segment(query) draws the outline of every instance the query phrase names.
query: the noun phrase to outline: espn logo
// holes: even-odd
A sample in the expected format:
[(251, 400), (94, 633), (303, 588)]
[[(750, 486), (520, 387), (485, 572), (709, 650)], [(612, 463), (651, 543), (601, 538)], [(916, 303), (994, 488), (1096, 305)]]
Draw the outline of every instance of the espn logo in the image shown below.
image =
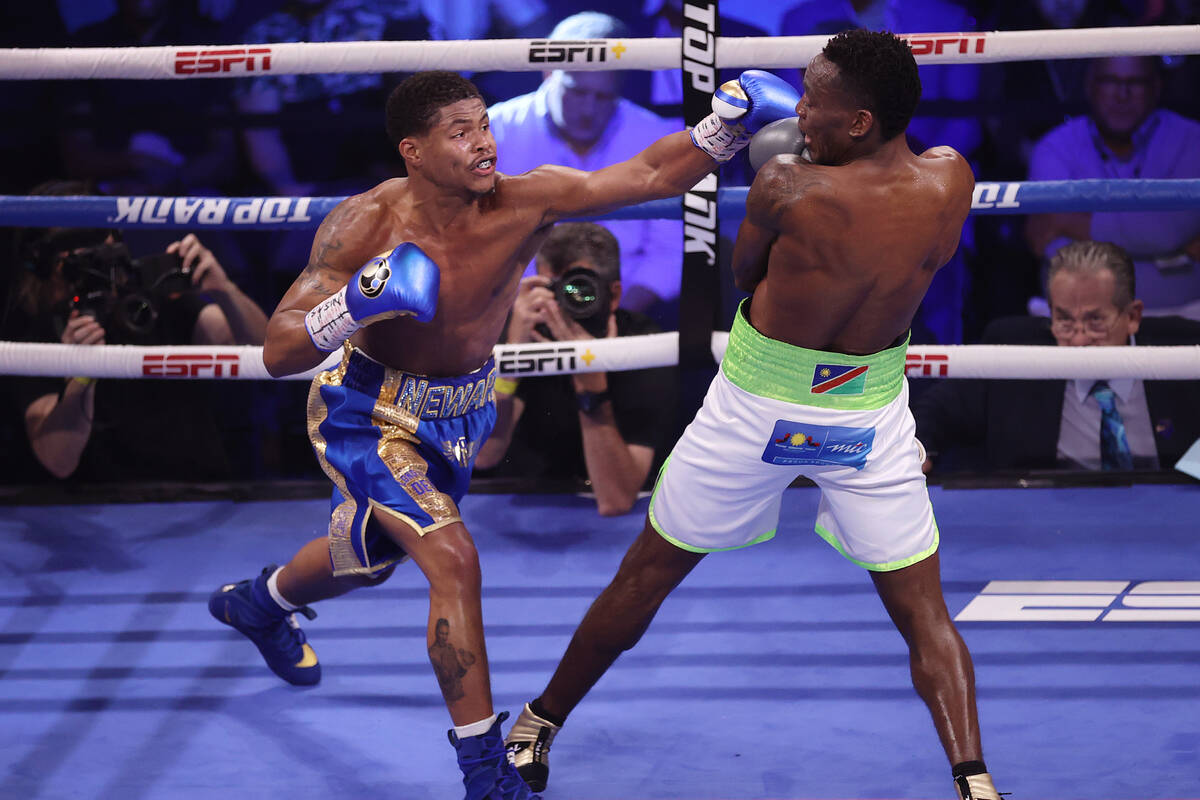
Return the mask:
[(251, 48), (231, 48), (196, 50), (181, 50), (176, 52), (174, 64), (174, 73), (181, 75), (240, 72), (252, 72), (259, 71), (269, 71), (271, 67), (271, 47), (253, 47)]
[(146, 377), (181, 378), (209, 375), (214, 378), (235, 377), (239, 374), (240, 357), (236, 354), (198, 354), (147, 354), (143, 356), (142, 375)]
[(905, 371), (905, 376), (928, 377), (946, 377), (948, 373), (948, 355), (942, 354), (919, 354), (910, 352), (906, 354)]
[[(532, 40), (528, 57), (529, 63), (583, 63), (606, 62), (607, 50), (607, 40), (597, 39), (593, 40)], [(613, 49), (614, 57), (619, 59), (626, 48), (618, 42)]]
[(922, 34), (900, 35), (909, 45), (914, 56), (931, 55), (966, 54), (970, 53), (983, 54), (985, 49), (986, 33), (959, 33), (946, 35), (934, 35)]
[(1200, 581), (1077, 581), (1069, 580), (1023, 581), (994, 580), (990, 582), (955, 618), (957, 622), (1200, 622)]
[(574, 346), (557, 346), (540, 348), (522, 348), (519, 353), (500, 356), (498, 367), (501, 373), (505, 375), (516, 374), (520, 375), (533, 374), (556, 374), (566, 371), (574, 370), (576, 366), (576, 351)]

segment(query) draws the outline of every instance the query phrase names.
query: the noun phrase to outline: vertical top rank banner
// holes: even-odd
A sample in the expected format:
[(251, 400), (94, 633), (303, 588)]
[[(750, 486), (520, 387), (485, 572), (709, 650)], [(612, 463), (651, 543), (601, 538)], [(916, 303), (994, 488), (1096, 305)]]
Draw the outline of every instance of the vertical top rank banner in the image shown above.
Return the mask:
[[(684, 243), (680, 299), (680, 369), (709, 368), (714, 364), (711, 348), (711, 337), (720, 305), (719, 255), (719, 230), (717, 206), (718, 177), (714, 170), (683, 196)], [(685, 0), (683, 4), (682, 54), (682, 105), (685, 124), (692, 128), (711, 112), (711, 97), (717, 87), (716, 50), (719, 27), (718, 3)]]

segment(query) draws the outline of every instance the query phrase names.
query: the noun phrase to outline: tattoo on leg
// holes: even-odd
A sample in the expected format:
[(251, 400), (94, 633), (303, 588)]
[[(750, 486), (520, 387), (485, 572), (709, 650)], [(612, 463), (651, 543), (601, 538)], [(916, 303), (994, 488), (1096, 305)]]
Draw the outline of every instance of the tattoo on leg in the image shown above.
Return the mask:
[(435, 642), (427, 649), (445, 701), (451, 702), (462, 699), (465, 695), (461, 679), (476, 660), (475, 655), (466, 649), (456, 648), (449, 640), (450, 628), (448, 620), (439, 617), (435, 625)]

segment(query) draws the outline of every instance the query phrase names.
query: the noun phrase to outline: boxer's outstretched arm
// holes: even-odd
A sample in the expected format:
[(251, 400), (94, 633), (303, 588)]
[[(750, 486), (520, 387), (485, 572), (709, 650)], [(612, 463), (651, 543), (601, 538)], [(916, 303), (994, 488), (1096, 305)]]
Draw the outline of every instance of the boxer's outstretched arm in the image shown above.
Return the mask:
[(539, 167), (525, 174), (532, 184), (536, 184), (536, 194), (546, 201), (545, 224), (564, 219), (597, 215), (646, 201), (681, 195), (690, 189), (705, 175), (717, 168), (718, 164), (712, 157), (695, 146), (687, 132), (680, 131), (661, 138), (632, 158), (593, 172), (553, 165)]
[(773, 120), (792, 115), (800, 98), (795, 88), (770, 73), (750, 69), (718, 88), (713, 100), (713, 113), (702, 120), (690, 131), (671, 134), (658, 140), (631, 159), (591, 173), (551, 168), (546, 171), (554, 177), (538, 187), (549, 201), (545, 222), (576, 216), (601, 214), (627, 205), (681, 195), (693, 187), (699, 180), (748, 144), (750, 135)]

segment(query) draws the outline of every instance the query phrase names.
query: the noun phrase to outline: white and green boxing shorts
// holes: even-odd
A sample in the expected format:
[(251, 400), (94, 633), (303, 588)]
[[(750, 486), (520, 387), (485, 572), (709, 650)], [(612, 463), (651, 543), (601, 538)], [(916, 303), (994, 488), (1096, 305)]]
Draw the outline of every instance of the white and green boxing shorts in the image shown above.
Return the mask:
[(868, 356), (852, 356), (804, 349), (762, 336), (746, 319), (744, 302), (735, 318), (722, 364), (696, 417), (683, 434), (660, 473), (650, 505), (649, 520), (662, 537), (694, 553), (735, 549), (772, 539), (778, 526), (783, 490), (802, 474), (822, 489), (814, 530), (849, 560), (872, 571), (891, 571), (910, 565), (932, 555), (938, 547), (938, 532), (921, 467), (926, 456), (916, 437), (904, 370), (907, 342)]

